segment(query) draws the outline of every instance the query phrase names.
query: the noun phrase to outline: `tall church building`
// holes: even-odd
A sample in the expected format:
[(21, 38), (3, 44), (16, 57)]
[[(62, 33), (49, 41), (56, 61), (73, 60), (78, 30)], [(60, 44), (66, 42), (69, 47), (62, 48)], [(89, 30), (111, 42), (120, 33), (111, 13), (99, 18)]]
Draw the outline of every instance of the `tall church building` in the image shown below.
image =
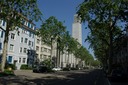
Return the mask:
[(76, 39), (77, 39), (77, 40), (82, 46), (82, 31), (81, 18), (77, 16), (79, 15), (75, 14), (74, 17), (74, 21), (72, 27), (72, 37)]

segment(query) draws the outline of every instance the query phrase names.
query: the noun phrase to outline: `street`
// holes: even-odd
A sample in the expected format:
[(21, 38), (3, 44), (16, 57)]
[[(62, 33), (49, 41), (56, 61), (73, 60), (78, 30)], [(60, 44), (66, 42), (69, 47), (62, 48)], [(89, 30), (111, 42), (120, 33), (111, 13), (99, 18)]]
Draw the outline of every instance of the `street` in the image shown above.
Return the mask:
[(108, 81), (112, 84), (110, 85), (128, 85), (128, 81), (127, 80), (125, 81), (119, 81), (121, 80), (114, 81), (110, 80)]
[(80, 73), (74, 74), (72, 74), (67, 77), (70, 79), (65, 79), (58, 82), (48, 84), (51, 85), (60, 85), (61, 82), (61, 85), (108, 85), (108, 83), (105, 78), (102, 74), (100, 70), (93, 70), (88, 72), (84, 71), (85, 72), (78, 74)]
[(63, 71), (52, 73), (33, 73), (32, 70), (18, 70), (14, 71), (14, 72), (16, 76), (12, 76), (0, 77), (0, 85), (61, 85), (59, 84), (64, 85), (128, 85), (128, 82), (126, 82), (112, 81), (107, 79), (104, 74), (100, 69), (96, 69), (92, 70), (84, 70), (68, 71)]
[(64, 71), (52, 73), (34, 73), (30, 70), (17, 70), (19, 71), (15, 71), (16, 76), (13, 76), (0, 78), (0, 83), (1, 83), (0, 85), (61, 85), (59, 84), (64, 85), (109, 85), (108, 81), (107, 80), (104, 76), (101, 70), (88, 70), (72, 71)]

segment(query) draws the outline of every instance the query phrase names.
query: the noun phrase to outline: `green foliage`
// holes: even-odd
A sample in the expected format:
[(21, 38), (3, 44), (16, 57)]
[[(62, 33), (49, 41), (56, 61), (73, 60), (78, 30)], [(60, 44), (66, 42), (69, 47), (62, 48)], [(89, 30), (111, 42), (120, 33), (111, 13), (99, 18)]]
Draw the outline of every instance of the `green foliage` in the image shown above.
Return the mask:
[(2, 60), (3, 60), (1, 64), (2, 64), (1, 66), (1, 70), (4, 71), (4, 69), (6, 61), (6, 57), (7, 51), (6, 52), (8, 45), (7, 47), (8, 42), (8, 38), (9, 34), (10, 31), (15, 30), (16, 26), (19, 27), (23, 26), (22, 25), (21, 23), (25, 20), (24, 19), (26, 20), (26, 17), (31, 23), (34, 19), (36, 21), (40, 19), (41, 19), (41, 15), (42, 15), (38, 8), (37, 4), (37, 0), (23, 0), (25, 1), (19, 0), (1, 0), (0, 3), (0, 20), (2, 20), (6, 22), (6, 27), (5, 29), (7, 30), (4, 30), (1, 26), (0, 29), (3, 29), (5, 32), (4, 41), (4, 45), (3, 47), (4, 51), (3, 49)]
[(62, 42), (60, 43), (63, 43), (64, 47), (64, 50), (68, 51), (69, 55), (71, 53), (75, 53), (75, 49), (77, 49), (80, 44), (79, 44), (77, 40), (76, 40), (70, 36), (68, 31), (67, 31), (62, 38)]
[[(61, 21), (59, 21), (53, 16), (49, 17), (46, 21), (45, 19), (45, 22), (42, 23), (41, 27), (37, 32), (38, 36), (41, 37), (42, 41), (47, 44), (51, 45), (51, 60), (53, 56), (53, 45), (56, 41), (57, 43), (57, 49), (56, 48), (57, 51), (58, 52), (58, 50), (61, 51), (63, 50), (63, 44), (59, 44), (61, 43), (61, 38), (64, 34), (66, 30), (66, 28)], [(57, 63), (59, 58), (58, 57), (61, 55), (58, 55), (58, 53), (56, 53), (57, 55), (56, 54), (57, 58), (57, 59)], [(59, 53), (60, 54), (60, 51)]]
[(46, 21), (42, 23), (41, 28), (37, 31), (39, 32), (37, 32), (40, 37), (41, 37), (43, 42), (49, 44), (51, 44), (51, 38), (53, 40), (57, 40), (58, 37), (61, 37), (61, 34), (62, 36), (65, 31), (65, 27), (66, 29), (65, 25), (64, 27), (62, 22), (57, 20), (54, 16), (50, 16), (52, 17), (49, 17)]
[[(14, 76), (15, 75), (13, 70), (5, 69), (4, 72), (0, 72), (0, 77), (9, 76)], [(0, 69), (0, 71), (1, 71), (1, 70)]]
[(11, 29), (16, 26), (19, 25), (20, 20), (21, 22), (22, 17), (21, 17), (22, 15), (28, 18), (28, 20), (39, 20), (40, 18), (41, 13), (38, 8), (37, 4), (37, 0), (27, 0), (23, 1), (15, 0), (2, 0), (0, 3), (0, 7), (2, 11), (0, 13), (0, 19), (5, 21), (9, 23)]
[(100, 62), (98, 60), (94, 60), (91, 65), (95, 67), (99, 67), (100, 66)]
[(14, 74), (13, 70), (11, 70), (5, 69), (4, 73), (10, 75), (14, 75)]
[(107, 64), (107, 60), (109, 60), (109, 64), (110, 66), (113, 55), (113, 49), (115, 45), (115, 41), (122, 33), (120, 28), (124, 29), (128, 20), (128, 15), (127, 17), (128, 9), (128, 1), (126, 0), (85, 0), (84, 2), (79, 5), (78, 14), (83, 22), (87, 22), (88, 23), (88, 27), (90, 30), (90, 32), (88, 36), (87, 37), (87, 41), (89, 41), (91, 49), (92, 48), (93, 48), (95, 56), (100, 61), (104, 64)]
[(6, 64), (5, 66), (5, 70), (6, 69), (10, 68), (14, 70), (16, 69), (16, 66), (13, 64)]
[(68, 67), (66, 67), (61, 70), (65, 71), (70, 71), (70, 68)]
[(87, 54), (89, 55), (85, 58), (85, 64), (87, 65), (91, 65), (94, 60), (94, 59), (91, 54)]
[(22, 64), (20, 68), (22, 70), (31, 70), (32, 68), (25, 64)]
[(72, 68), (74, 67), (70, 68), (72, 70), (78, 70), (78, 68)]
[(49, 68), (52, 68), (53, 66), (53, 65), (50, 59), (47, 59), (43, 61), (42, 60), (41, 65), (45, 66)]

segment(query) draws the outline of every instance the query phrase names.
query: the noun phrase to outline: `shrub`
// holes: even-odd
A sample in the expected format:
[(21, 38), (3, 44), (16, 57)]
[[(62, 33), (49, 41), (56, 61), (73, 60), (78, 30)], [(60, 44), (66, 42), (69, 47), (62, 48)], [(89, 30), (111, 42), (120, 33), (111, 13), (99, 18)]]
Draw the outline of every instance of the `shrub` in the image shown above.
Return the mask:
[(32, 68), (25, 64), (22, 64), (20, 68), (20, 69), (24, 70), (28, 70), (32, 69)]
[(85, 67), (82, 69), (89, 69), (89, 67)]
[(53, 65), (50, 59), (47, 59), (43, 61), (42, 60), (41, 65), (45, 66), (49, 68), (52, 68), (53, 66)]
[(5, 66), (5, 70), (6, 69), (10, 68), (14, 70), (16, 69), (16, 66), (13, 64), (6, 64)]
[(13, 70), (10, 70), (6, 69), (5, 68), (4, 73), (11, 75), (9, 74), (14, 74)]
[(0, 72), (0, 77), (9, 76), (15, 76), (14, 71), (12, 70), (5, 69), (4, 72)]
[(72, 66), (71, 70), (78, 70), (78, 68), (73, 68)]
[(70, 68), (66, 67), (62, 69), (64, 70), (62, 71), (70, 71)]

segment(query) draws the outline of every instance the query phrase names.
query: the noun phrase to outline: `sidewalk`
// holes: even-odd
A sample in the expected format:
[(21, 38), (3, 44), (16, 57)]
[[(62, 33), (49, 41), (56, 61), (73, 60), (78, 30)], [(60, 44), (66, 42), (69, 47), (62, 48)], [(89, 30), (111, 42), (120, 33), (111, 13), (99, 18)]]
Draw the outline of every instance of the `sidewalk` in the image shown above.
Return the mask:
[(98, 76), (97, 81), (95, 84), (96, 85), (111, 85), (107, 77), (105, 77), (105, 76), (102, 70), (101, 70), (99, 74), (99, 78)]
[(0, 77), (0, 85), (46, 85), (47, 82), (46, 81), (45, 83), (46, 79), (56, 78), (54, 79), (59, 78), (64, 78), (64, 76), (51, 73), (33, 73), (32, 70), (15, 70), (14, 72), (16, 76), (10, 76)]

